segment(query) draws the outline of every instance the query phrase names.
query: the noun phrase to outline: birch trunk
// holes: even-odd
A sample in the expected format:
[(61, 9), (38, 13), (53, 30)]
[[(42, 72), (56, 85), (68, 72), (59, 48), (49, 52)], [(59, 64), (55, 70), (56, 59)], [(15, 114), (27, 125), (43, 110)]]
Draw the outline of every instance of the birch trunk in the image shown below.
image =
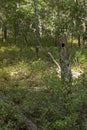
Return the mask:
[(60, 62), (61, 72), (61, 76), (62, 80), (67, 82), (70, 83), (71, 83), (72, 76), (70, 62), (68, 48), (66, 37), (67, 36), (62, 36), (64, 37), (59, 38), (59, 45), (58, 43), (59, 49)]

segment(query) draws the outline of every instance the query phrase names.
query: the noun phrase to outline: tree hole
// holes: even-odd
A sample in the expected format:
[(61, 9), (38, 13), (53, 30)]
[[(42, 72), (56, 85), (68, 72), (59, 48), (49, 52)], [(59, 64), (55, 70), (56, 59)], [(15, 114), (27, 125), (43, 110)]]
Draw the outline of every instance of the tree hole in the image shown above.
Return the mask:
[(64, 45), (66, 44), (62, 43), (62, 47), (66, 46)]

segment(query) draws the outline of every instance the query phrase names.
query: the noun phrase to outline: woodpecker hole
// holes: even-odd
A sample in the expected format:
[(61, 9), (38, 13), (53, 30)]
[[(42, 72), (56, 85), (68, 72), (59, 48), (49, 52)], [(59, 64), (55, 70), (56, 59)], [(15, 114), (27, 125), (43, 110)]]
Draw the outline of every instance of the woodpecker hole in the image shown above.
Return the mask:
[(65, 45), (66, 44), (62, 43), (62, 47), (65, 47)]

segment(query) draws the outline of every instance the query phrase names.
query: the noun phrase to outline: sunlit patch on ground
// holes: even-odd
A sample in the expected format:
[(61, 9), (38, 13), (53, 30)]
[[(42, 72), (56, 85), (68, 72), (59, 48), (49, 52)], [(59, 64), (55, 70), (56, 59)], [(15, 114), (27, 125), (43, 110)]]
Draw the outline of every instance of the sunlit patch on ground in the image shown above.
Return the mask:
[(17, 52), (21, 49), (16, 46), (8, 46), (6, 47), (1, 47), (0, 50), (1, 52), (10, 51), (16, 51)]

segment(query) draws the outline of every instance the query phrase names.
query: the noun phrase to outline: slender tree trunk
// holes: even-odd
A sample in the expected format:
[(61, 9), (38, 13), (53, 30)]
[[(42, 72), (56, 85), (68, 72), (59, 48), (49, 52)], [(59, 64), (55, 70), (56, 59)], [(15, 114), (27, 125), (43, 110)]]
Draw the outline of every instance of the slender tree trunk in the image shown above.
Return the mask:
[(83, 47), (85, 44), (85, 38), (84, 37), (85, 33), (83, 33)]
[(7, 28), (5, 24), (4, 23), (2, 30), (2, 36), (3, 34), (2, 38), (3, 42), (5, 42), (7, 38)]
[(87, 43), (87, 25), (85, 25), (85, 30), (83, 34), (83, 45), (86, 45)]
[(81, 46), (80, 35), (78, 33), (78, 46), (80, 47)]
[(36, 21), (35, 19), (36, 25), (36, 55), (38, 58), (39, 54), (39, 49), (41, 45), (40, 40), (40, 33), (39, 24), (39, 20), (38, 9), (37, 0), (34, 0), (34, 4), (35, 14)]
[(2, 34), (2, 43), (3, 41), (3, 27), (1, 28)]
[(72, 76), (70, 62), (68, 48), (67, 43), (66, 36), (62, 36), (64, 37), (59, 38), (59, 45), (58, 43), (59, 49), (60, 62), (61, 72), (61, 76), (62, 80), (68, 83), (71, 83)]
[(14, 22), (14, 41), (16, 45), (18, 35), (19, 33), (19, 24), (17, 18)]

